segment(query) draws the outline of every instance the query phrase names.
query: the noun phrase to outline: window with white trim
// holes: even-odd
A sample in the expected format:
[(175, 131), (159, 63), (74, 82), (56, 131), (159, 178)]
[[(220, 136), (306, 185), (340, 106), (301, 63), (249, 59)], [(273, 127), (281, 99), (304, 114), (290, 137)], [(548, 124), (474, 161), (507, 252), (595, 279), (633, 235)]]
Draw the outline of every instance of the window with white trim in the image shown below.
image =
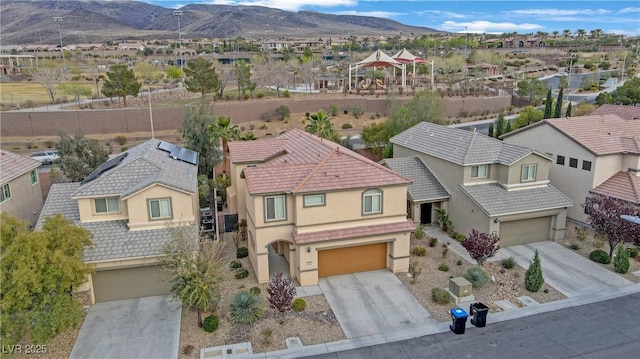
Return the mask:
[(484, 164), (486, 165), (482, 165), (472, 166), (471, 171), (471, 178), (486, 178), (488, 175), (488, 165)]
[(163, 199), (154, 199), (148, 201), (149, 205), (149, 216), (152, 220), (163, 219), (170, 219), (172, 216), (171, 205), (171, 201), (168, 197)]
[(305, 195), (304, 198), (304, 205), (305, 207), (316, 206), (321, 206), (325, 204), (325, 195), (323, 194), (316, 194), (312, 195)]
[(536, 164), (527, 164), (522, 166), (522, 174), (521, 179), (523, 182), (528, 181), (534, 181), (536, 176)]
[(367, 214), (380, 213), (382, 212), (382, 191), (376, 189), (374, 190), (368, 190), (363, 193), (363, 214)]
[(265, 220), (267, 221), (286, 220), (286, 207), (285, 196), (280, 195), (278, 196), (269, 196), (265, 197)]
[(34, 185), (38, 183), (38, 176), (36, 170), (32, 170), (30, 173), (31, 184)]
[(3, 202), (11, 198), (11, 193), (10, 188), (8, 183), (7, 183), (3, 185), (2, 186), (0, 192), (0, 202)]
[(96, 214), (105, 213), (116, 213), (120, 212), (119, 201), (119, 197), (109, 197), (105, 198), (98, 198), (94, 200), (95, 212)]

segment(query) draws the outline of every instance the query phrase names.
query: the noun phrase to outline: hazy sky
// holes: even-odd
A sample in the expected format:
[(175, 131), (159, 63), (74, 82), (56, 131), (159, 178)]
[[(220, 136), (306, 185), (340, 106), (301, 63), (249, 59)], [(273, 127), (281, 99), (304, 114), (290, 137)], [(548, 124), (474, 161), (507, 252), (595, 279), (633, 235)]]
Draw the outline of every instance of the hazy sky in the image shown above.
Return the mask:
[(461, 1), (408, 0), (400, 1), (378, 0), (138, 0), (170, 8), (179, 8), (188, 4), (261, 5), (291, 11), (309, 10), (334, 14), (361, 15), (389, 18), (408, 25), (424, 26), (438, 30), (453, 32), (499, 33), (516, 31), (522, 33), (542, 31), (548, 32), (583, 29), (587, 31), (600, 29), (608, 33), (624, 34), (629, 36), (640, 35), (640, 0), (609, 1), (605, 0), (533, 1), (529, 0)]

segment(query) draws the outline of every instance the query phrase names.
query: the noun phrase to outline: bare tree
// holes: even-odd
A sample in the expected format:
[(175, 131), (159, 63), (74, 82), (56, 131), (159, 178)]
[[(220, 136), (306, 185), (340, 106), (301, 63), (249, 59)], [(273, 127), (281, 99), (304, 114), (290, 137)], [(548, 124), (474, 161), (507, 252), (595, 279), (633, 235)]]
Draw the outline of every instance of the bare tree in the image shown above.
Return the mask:
[(271, 58), (262, 56), (258, 58), (254, 66), (256, 75), (255, 77), (257, 84), (267, 87), (271, 86), (275, 87), (279, 98), (280, 94), (280, 88), (287, 84), (288, 76), (287, 67), (283, 61), (271, 59)]
[(50, 99), (51, 103), (55, 103), (55, 98), (59, 89), (59, 85), (64, 79), (64, 70), (60, 65), (53, 61), (45, 61), (38, 66), (40, 67), (30, 69), (26, 72), (27, 76), (44, 87)]

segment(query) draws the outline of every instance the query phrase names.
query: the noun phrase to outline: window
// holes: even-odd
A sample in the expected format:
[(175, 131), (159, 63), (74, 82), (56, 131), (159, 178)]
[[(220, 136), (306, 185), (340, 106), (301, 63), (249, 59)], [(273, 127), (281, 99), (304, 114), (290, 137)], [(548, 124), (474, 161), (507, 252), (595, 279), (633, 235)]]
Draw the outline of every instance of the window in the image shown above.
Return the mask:
[(7, 183), (3, 185), (2, 186), (0, 192), (0, 202), (3, 202), (11, 198), (11, 194), (9, 184)]
[(577, 168), (578, 162), (578, 160), (574, 158), (570, 158), (569, 166), (573, 168)]
[(171, 218), (172, 214), (171, 207), (171, 200), (167, 198), (168, 199), (159, 199), (149, 200), (149, 211), (151, 219), (164, 219)]
[(363, 213), (365, 214), (382, 213), (382, 192), (379, 190), (368, 190), (363, 193)]
[(95, 213), (115, 213), (120, 212), (119, 201), (118, 197), (110, 197), (108, 198), (100, 198), (94, 200), (95, 208)]
[(265, 217), (267, 221), (284, 220), (286, 219), (286, 211), (285, 196), (270, 196), (265, 198)]
[(583, 159), (582, 168), (582, 169), (587, 171), (591, 171), (591, 169), (592, 163), (589, 161), (584, 161)]
[(533, 181), (535, 180), (536, 172), (536, 164), (528, 164), (522, 166), (522, 175), (521, 179), (523, 182), (526, 181)]
[(312, 206), (321, 206), (325, 204), (325, 195), (323, 194), (317, 194), (313, 195), (308, 195), (304, 196), (304, 205), (305, 207)]
[(471, 178), (485, 178), (487, 177), (488, 169), (488, 165), (480, 165), (476, 166), (472, 166), (471, 173)]
[(34, 185), (38, 183), (38, 176), (36, 170), (32, 170), (30, 173), (31, 184)]
[(565, 161), (565, 156), (558, 155), (557, 158), (556, 163), (559, 165), (564, 165)]

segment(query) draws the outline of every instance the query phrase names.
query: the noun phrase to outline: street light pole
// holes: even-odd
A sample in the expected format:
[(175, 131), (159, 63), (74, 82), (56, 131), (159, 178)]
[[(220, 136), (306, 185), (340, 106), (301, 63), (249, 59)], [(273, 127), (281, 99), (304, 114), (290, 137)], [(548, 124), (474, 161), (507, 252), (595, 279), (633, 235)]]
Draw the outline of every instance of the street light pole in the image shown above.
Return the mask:
[(467, 26), (465, 26), (465, 45), (464, 54), (465, 60), (467, 57), (468, 40)]
[(183, 14), (182, 10), (174, 10), (173, 13), (174, 16), (177, 16), (178, 22), (178, 27), (179, 43), (180, 61), (182, 70), (184, 68), (184, 64), (182, 52), (181, 30), (180, 21), (180, 17), (184, 15)]
[(63, 70), (65, 79), (66, 79), (67, 71), (66, 62), (65, 58), (63, 45), (61, 33), (60, 23), (63, 22), (62, 18), (60, 17), (54, 17), (53, 19), (54, 21), (57, 25), (59, 33), (60, 44), (60, 48), (62, 56), (63, 62)]

